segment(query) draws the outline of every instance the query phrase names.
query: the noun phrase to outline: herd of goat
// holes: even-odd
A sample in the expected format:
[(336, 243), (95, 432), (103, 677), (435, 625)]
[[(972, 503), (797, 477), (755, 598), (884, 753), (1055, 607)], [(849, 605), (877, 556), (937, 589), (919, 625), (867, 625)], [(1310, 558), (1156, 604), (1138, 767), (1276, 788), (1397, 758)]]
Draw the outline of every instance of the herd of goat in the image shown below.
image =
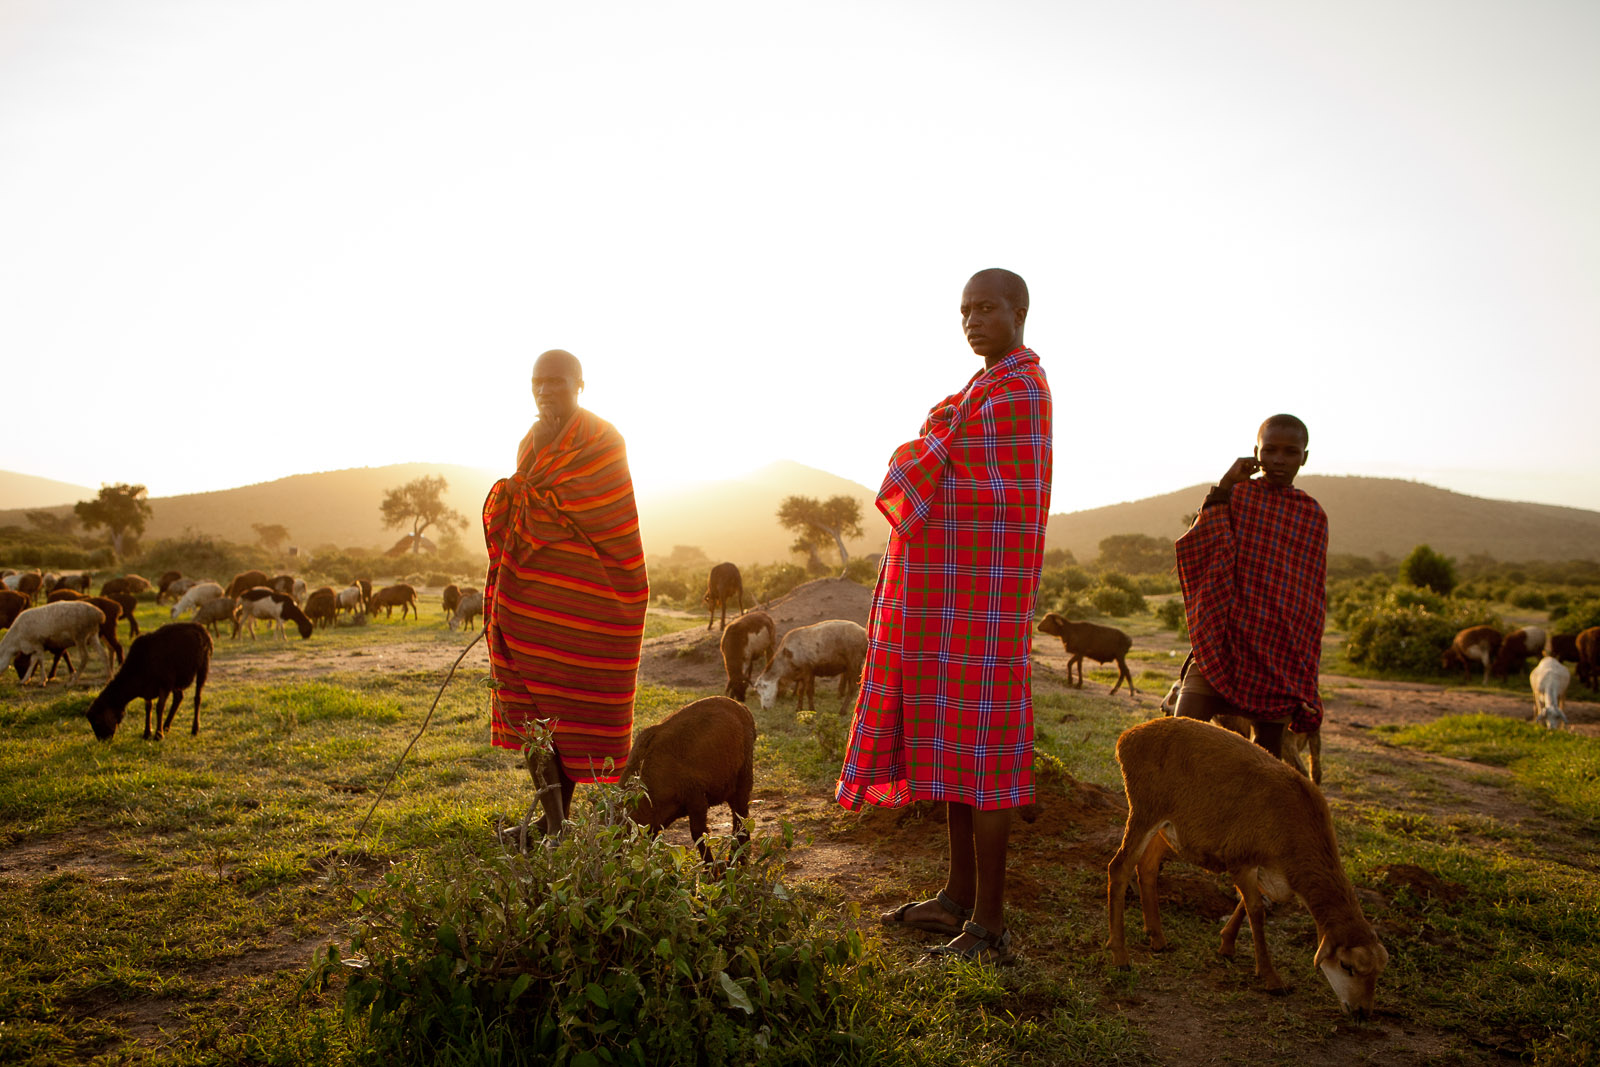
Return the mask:
[[(145, 699), (147, 740), (164, 737), (186, 689), (194, 687), (193, 733), (198, 733), (200, 702), (219, 625), (231, 624), (230, 638), (246, 633), (254, 640), (257, 621), (276, 626), (281, 639), (287, 639), (285, 624), (293, 624), (303, 639), (346, 618), (358, 626), (381, 611), (391, 618), (394, 608), (418, 617), (416, 590), (405, 582), (375, 589), (369, 580), (359, 578), (342, 591), (326, 586), (308, 591), (304, 580), (252, 570), (236, 575), (225, 587), (219, 582), (188, 578), (175, 571), (163, 573), (156, 584), (156, 603), (172, 602), (171, 617), (177, 621), (141, 635), (136, 615), (137, 597), (153, 585), (136, 573), (108, 579), (97, 595), (90, 595), (89, 576), (7, 571), (0, 575), (0, 630), (0, 664), (14, 667), (24, 686), (36, 675), (47, 684), (65, 658), (69, 685), (73, 685), (96, 648), (106, 661), (108, 682), (86, 713), (97, 738), (109, 741), (132, 699)], [(443, 604), (451, 630), (470, 626), (484, 613), (481, 590), (450, 585), (444, 591)], [(126, 619), (132, 644), (125, 654), (118, 636), (118, 625)], [(48, 653), (52, 658), (47, 672), (43, 660)]]

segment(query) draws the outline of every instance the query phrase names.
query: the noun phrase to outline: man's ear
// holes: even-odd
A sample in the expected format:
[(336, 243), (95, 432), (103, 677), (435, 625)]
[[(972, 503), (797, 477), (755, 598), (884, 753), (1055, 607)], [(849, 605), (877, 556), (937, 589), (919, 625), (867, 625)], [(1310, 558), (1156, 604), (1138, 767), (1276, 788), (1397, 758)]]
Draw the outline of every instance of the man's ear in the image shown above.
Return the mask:
[(1018, 326), (1024, 325), (1028, 310), (1026, 306), (1015, 309), (1015, 320)]
[(1301, 466), (1305, 466), (1309, 461), (1309, 450), (1303, 450)]

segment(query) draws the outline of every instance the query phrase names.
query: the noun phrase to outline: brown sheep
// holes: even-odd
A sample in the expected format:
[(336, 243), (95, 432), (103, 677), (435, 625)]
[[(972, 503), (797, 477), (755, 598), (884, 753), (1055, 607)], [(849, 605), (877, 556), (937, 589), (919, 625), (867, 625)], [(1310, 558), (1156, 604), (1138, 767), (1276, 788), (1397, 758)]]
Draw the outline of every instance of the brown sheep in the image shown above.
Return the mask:
[(331, 587), (324, 586), (317, 589), (307, 596), (304, 607), (304, 614), (316, 625), (326, 628), (334, 626), (337, 615), (337, 594)]
[(160, 605), (170, 593), (174, 597), (181, 595), (181, 591), (174, 593), (170, 592), (173, 583), (178, 581), (183, 577), (180, 571), (174, 570), (169, 570), (162, 573), (157, 580), (157, 588), (156, 603)]
[(1483, 667), (1483, 683), (1487, 684), (1491, 667), (1495, 661), (1503, 640), (1499, 631), (1490, 626), (1476, 626), (1463, 629), (1456, 634), (1451, 644), (1441, 655), (1441, 669), (1460, 667), (1463, 671), (1463, 680), (1470, 678), (1471, 664), (1480, 663)]
[(36, 597), (40, 594), (43, 582), (43, 576), (36, 570), (19, 574), (17, 578), (16, 591), (26, 597), (29, 605), (32, 605)]
[(265, 572), (258, 570), (248, 570), (235, 576), (224, 591), (223, 595), (237, 599), (245, 592), (250, 589), (268, 585), (269, 579)]
[(630, 811), (633, 820), (657, 833), (682, 816), (688, 815), (691, 834), (703, 859), (710, 864), (714, 859), (706, 841), (708, 807), (726, 802), (733, 814), (737, 847), (748, 843), (749, 804), (753, 783), (753, 757), (756, 734), (754, 719), (746, 706), (727, 697), (707, 697), (678, 709), (659, 723), (638, 732), (619, 780), (625, 783), (637, 777), (648, 793)]
[(770, 664), (776, 645), (775, 627), (770, 615), (763, 611), (756, 610), (740, 616), (733, 625), (725, 628), (721, 636), (720, 647), (727, 679), (725, 694), (735, 700), (744, 701), (757, 658), (764, 656), (766, 664)]
[(729, 561), (714, 566), (709, 574), (707, 590), (703, 597), (703, 602), (709, 609), (707, 630), (711, 629), (719, 604), (722, 612), (722, 628), (726, 628), (726, 604), (728, 599), (736, 595), (739, 600), (740, 614), (744, 614), (742, 579), (737, 566)]
[(128, 593), (136, 596), (146, 591), (151, 587), (149, 581), (140, 575), (132, 573), (110, 579), (102, 584), (100, 596), (109, 596), (119, 593)]
[(1073, 666), (1077, 667), (1076, 687), (1083, 688), (1083, 660), (1086, 656), (1102, 664), (1115, 659), (1119, 669), (1119, 677), (1109, 693), (1114, 694), (1126, 679), (1131, 697), (1136, 695), (1133, 679), (1125, 658), (1131, 647), (1131, 638), (1120, 630), (1091, 623), (1070, 621), (1055, 613), (1048, 613), (1038, 625), (1039, 632), (1060, 637), (1065, 651), (1071, 656), (1067, 666), (1067, 683), (1073, 685)]
[(460, 602), (462, 594), (460, 588), (453, 583), (444, 587), (441, 596), (441, 604), (446, 617), (452, 616)]
[[(110, 680), (85, 713), (98, 740), (110, 741), (124, 716), (126, 705), (133, 699), (144, 698), (146, 714), (144, 739), (162, 740), (181, 702), (185, 688), (194, 685), (194, 713), (191, 734), (198, 734), (201, 696), (208, 674), (213, 644), (204, 627), (192, 622), (171, 623), (134, 641), (122, 670)], [(172, 703), (163, 720), (163, 711), (170, 696)], [(156, 701), (153, 731), (151, 711), (152, 701)]]
[(25, 610), (30, 606), (27, 598), (17, 591), (8, 589), (0, 589), (0, 630), (9, 627), (18, 614)]
[(51, 591), (46, 597), (46, 603), (54, 603), (71, 600), (85, 599), (84, 596), (74, 589), (68, 588), (58, 588)]
[(352, 580), (352, 584), (359, 587), (361, 591), (361, 602), (363, 611), (367, 611), (370, 607), (370, 603), (372, 596), (372, 584), (370, 580), (366, 578), (356, 578)]
[(1360, 1020), (1371, 1014), (1377, 980), (1389, 957), (1363, 913), (1356, 893), (1340, 862), (1331, 814), (1320, 790), (1263, 749), (1222, 728), (1193, 719), (1174, 717), (1153, 719), (1124, 731), (1115, 746), (1130, 810), (1120, 846), (1108, 867), (1109, 948), (1114, 966), (1129, 967), (1123, 918), (1127, 885), (1137, 871), (1145, 927), (1154, 952), (1167, 948), (1159, 916), (1158, 871), (1168, 852), (1212, 871), (1229, 873), (1242, 897), (1222, 933), (1220, 953), (1231, 958), (1243, 919), (1250, 919), (1257, 974), (1273, 992), (1287, 987), (1271, 962), (1265, 938), (1263, 892), (1276, 902), (1295, 896), (1303, 900), (1317, 928), (1318, 942), (1315, 960), (1345, 1010)]
[(1549, 633), (1544, 651), (1551, 655), (1559, 661), (1575, 663), (1579, 661), (1580, 655), (1577, 645), (1577, 634)]
[(408, 608), (414, 617), (421, 619), (417, 607), (415, 590), (410, 584), (400, 583), (395, 585), (385, 587), (372, 593), (369, 600), (368, 613), (375, 617), (380, 608), (384, 610), (386, 619), (392, 617), (392, 607), (397, 606), (402, 607), (402, 619), (406, 619)]
[(1547, 631), (1540, 626), (1530, 626), (1511, 631), (1505, 636), (1495, 657), (1492, 672), (1496, 678), (1504, 680), (1513, 670), (1519, 673), (1525, 668), (1528, 657), (1540, 655), (1545, 647)]
[(1579, 654), (1578, 663), (1578, 674), (1581, 681), (1592, 688), (1600, 688), (1600, 627), (1590, 627), (1576, 635), (1575, 644)]

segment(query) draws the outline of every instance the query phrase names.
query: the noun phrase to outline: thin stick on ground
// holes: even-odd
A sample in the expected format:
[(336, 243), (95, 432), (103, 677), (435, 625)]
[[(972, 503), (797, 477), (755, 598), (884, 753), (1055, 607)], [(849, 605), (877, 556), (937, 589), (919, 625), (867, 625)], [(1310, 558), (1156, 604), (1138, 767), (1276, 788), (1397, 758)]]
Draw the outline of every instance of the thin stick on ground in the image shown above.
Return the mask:
[(467, 654), (483, 637), (486, 631), (480, 630), (476, 637), (463, 650), (451, 667), (425, 717), (423, 722), (391, 771), (376, 799), (353, 836), (352, 845), (361, 838), (369, 822), (409, 754), (426, 729), (445, 689), (451, 681), (456, 670)]

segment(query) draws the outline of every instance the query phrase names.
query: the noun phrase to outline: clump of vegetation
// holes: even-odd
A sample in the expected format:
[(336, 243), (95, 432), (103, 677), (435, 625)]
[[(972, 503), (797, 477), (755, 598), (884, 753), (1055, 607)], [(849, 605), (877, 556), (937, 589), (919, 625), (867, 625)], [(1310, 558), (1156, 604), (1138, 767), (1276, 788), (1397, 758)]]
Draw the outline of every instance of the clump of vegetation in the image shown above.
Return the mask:
[[(460, 845), (417, 869), (388, 875), (379, 887), (356, 894), (360, 911), (348, 957), (347, 1014), (366, 1023), (371, 1041), (384, 1059), (417, 1062), (638, 1063), (741, 1064), (809, 1049), (845, 1027), (845, 981), (861, 964), (865, 947), (855, 931), (828, 932), (779, 878), (790, 837), (752, 844), (747, 862), (714, 876), (692, 850), (666, 845), (620, 816), (625, 790), (596, 786), (555, 845), (537, 845), (527, 854), (475, 853)], [(330, 950), (322, 972), (338, 969), (341, 953)]]
[(1399, 581), (1412, 586), (1430, 589), (1441, 596), (1449, 596), (1457, 581), (1453, 560), (1433, 550), (1427, 544), (1418, 544), (1400, 564)]
[(1396, 589), (1371, 606), (1351, 611), (1344, 651), (1350, 663), (1376, 670), (1431, 675), (1441, 672), (1440, 656), (1459, 630), (1476, 625), (1504, 626), (1486, 603), (1431, 596), (1414, 589)]
[(1573, 601), (1566, 601), (1550, 609), (1550, 620), (1557, 633), (1575, 634), (1592, 627), (1600, 626), (1600, 597)]
[(1147, 609), (1144, 597), (1133, 581), (1125, 575), (1115, 572), (1108, 572), (1101, 575), (1099, 584), (1087, 592), (1089, 602), (1098, 614), (1110, 616), (1123, 617), (1144, 613)]
[(1187, 640), (1189, 634), (1184, 601), (1180, 597), (1167, 600), (1161, 604), (1156, 613), (1158, 621), (1163, 628), (1176, 631), (1179, 638)]

